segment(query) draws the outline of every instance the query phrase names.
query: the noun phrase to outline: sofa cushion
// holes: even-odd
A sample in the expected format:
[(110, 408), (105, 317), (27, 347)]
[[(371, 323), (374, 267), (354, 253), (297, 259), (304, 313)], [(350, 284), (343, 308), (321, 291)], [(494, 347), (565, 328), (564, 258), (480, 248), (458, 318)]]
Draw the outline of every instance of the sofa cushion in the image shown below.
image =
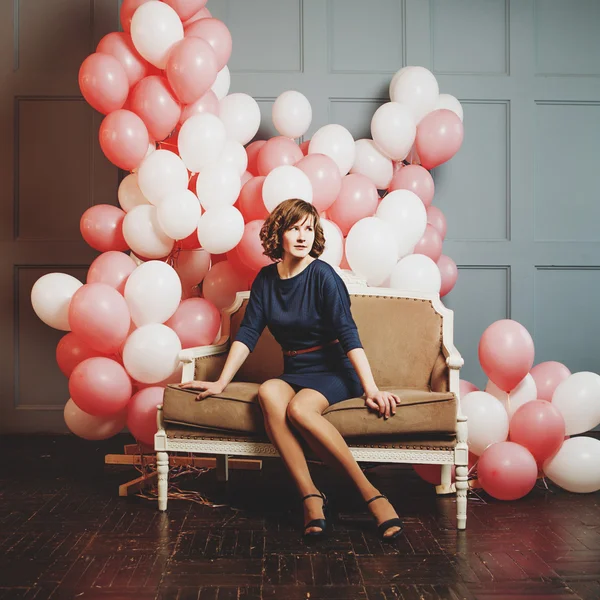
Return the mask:
[[(353, 398), (333, 405), (325, 410), (323, 414), (344, 437), (355, 438), (367, 436), (380, 437), (427, 433), (440, 434), (454, 434), (456, 425), (456, 399), (453, 393), (431, 392), (425, 389), (401, 388), (381, 388), (398, 394), (403, 400), (395, 415), (386, 420), (365, 406), (364, 398)], [(258, 436), (265, 436), (263, 415), (258, 399), (259, 384), (244, 382), (231, 382), (221, 394), (211, 396), (201, 401), (196, 401), (197, 391), (181, 389), (174, 384), (166, 386), (163, 403), (163, 418), (168, 423), (174, 423), (225, 432), (235, 432)]]

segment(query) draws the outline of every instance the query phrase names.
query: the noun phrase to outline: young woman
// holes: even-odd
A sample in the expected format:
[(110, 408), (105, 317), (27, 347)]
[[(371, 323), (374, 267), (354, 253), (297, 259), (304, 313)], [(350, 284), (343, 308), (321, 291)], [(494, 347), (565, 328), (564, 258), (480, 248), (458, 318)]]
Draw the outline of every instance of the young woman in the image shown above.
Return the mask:
[(317, 258), (323, 253), (325, 240), (318, 213), (312, 204), (294, 198), (278, 205), (264, 223), (260, 235), (265, 254), (275, 262), (261, 269), (253, 283), (244, 318), (232, 344), (220, 378), (217, 382), (194, 381), (180, 385), (185, 388), (199, 390), (198, 399), (222, 392), (254, 348), (266, 325), (284, 351), (284, 374), (263, 383), (258, 390), (258, 398), (263, 412), (267, 434), (278, 450), (304, 501), (305, 538), (324, 536), (327, 526), (324, 514), (328, 499), (315, 488), (303, 451), (296, 435), (300, 434), (317, 455), (327, 464), (344, 472), (353, 480), (376, 520), (381, 538), (389, 541), (400, 534), (403, 526), (390, 502), (370, 483), (357, 463), (340, 433), (321, 415), (330, 405), (350, 398), (364, 396), (368, 407), (386, 419), (393, 415), (400, 398), (396, 395), (377, 388), (350, 309), (350, 297), (343, 281), (331, 266)]

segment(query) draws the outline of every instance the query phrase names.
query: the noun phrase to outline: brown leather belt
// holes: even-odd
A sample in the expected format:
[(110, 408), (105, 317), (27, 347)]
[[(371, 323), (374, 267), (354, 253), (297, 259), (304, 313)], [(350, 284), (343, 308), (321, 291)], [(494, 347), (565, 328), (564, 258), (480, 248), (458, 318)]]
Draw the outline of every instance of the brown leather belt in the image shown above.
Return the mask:
[(283, 354), (286, 356), (295, 356), (299, 354), (302, 354), (318, 350), (330, 345), (340, 342), (337, 338), (325, 344), (316, 346), (309, 348), (298, 350), (283, 350)]

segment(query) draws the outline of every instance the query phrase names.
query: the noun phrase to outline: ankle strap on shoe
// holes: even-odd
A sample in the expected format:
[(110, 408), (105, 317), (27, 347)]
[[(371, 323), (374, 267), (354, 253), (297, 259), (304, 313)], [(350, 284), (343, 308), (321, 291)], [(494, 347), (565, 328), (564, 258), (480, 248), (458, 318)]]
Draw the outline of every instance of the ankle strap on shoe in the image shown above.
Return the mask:
[(375, 496), (367, 501), (366, 504), (368, 504), (377, 499), (382, 498), (387, 498), (385, 495), (381, 494), (376, 496)]
[(302, 500), (303, 501), (308, 498), (310, 497), (314, 497), (323, 498), (322, 494), (310, 494), (303, 497)]

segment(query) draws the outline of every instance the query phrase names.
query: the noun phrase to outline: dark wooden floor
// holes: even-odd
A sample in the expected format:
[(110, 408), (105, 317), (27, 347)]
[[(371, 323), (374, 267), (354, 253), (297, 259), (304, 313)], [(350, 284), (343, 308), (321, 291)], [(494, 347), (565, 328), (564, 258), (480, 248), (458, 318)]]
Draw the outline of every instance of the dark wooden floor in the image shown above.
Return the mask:
[(0, 475), (0, 599), (112, 598), (210, 600), (271, 598), (289, 600), (309, 599), (499, 599), (503, 598), (600, 599), (600, 494), (576, 495), (540, 484), (525, 500), (507, 503), (471, 494), (467, 532), (455, 531), (455, 498), (437, 498), (432, 488), (406, 467), (380, 466), (365, 469), (370, 479), (392, 500), (406, 524), (405, 534), (392, 546), (380, 544), (374, 532), (374, 524), (353, 488), (322, 466), (314, 466), (315, 482), (331, 495), (336, 515), (333, 537), (312, 547), (300, 541), (302, 506), (280, 461), (266, 461), (262, 472), (231, 470), (229, 484), (216, 483), (214, 470), (181, 482), (189, 490), (201, 490), (211, 501), (229, 506), (212, 508), (185, 501), (170, 501), (168, 513), (158, 513), (156, 503), (142, 498), (118, 498), (117, 486), (137, 475), (133, 468), (104, 466), (104, 454), (121, 450), (131, 439), (124, 435), (107, 442), (85, 442), (74, 437), (4, 436), (0, 443), (3, 466)]

